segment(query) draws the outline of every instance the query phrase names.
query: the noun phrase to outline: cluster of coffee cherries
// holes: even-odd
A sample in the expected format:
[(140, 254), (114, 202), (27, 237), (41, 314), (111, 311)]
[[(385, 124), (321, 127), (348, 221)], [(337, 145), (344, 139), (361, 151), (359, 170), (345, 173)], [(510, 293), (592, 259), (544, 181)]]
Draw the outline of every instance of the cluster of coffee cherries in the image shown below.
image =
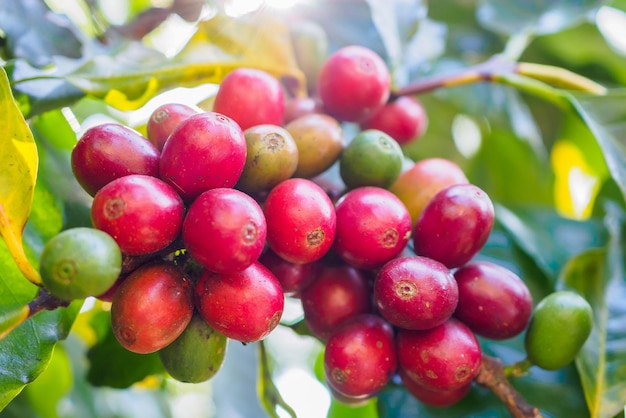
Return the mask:
[[(481, 349), (475, 335), (498, 339), (511, 338), (526, 329), (532, 310), (532, 298), (523, 281), (511, 271), (492, 263), (471, 261), (485, 244), (494, 223), (494, 206), (485, 192), (469, 182), (456, 163), (435, 157), (408, 164), (400, 146), (420, 137), (426, 127), (426, 116), (420, 102), (408, 97), (390, 100), (390, 76), (383, 60), (370, 49), (350, 45), (331, 54), (319, 72), (316, 97), (286, 99), (280, 80), (259, 69), (241, 68), (229, 73), (220, 86), (210, 111), (175, 103), (163, 104), (150, 115), (145, 136), (121, 124), (107, 123), (86, 130), (72, 151), (71, 166), (78, 182), (93, 198), (91, 209), (92, 228), (65, 231), (73, 244), (61, 256), (63, 243), (52, 239), (42, 255), (42, 276), (50, 291), (68, 299), (93, 295), (110, 302), (113, 333), (124, 348), (137, 353), (158, 352), (168, 373), (184, 382), (199, 382), (214, 376), (224, 359), (227, 338), (249, 344), (266, 338), (281, 321), (285, 296), (300, 299), (309, 332), (325, 343), (324, 365), (327, 384), (336, 398), (349, 403), (373, 397), (396, 376), (419, 400), (436, 405), (448, 405), (465, 396), (481, 365)], [(360, 133), (346, 141), (342, 122), (358, 124)], [(81, 270), (98, 283), (76, 289)], [(79, 254), (98, 255), (81, 263)], [(339, 176), (328, 175), (338, 165)]]

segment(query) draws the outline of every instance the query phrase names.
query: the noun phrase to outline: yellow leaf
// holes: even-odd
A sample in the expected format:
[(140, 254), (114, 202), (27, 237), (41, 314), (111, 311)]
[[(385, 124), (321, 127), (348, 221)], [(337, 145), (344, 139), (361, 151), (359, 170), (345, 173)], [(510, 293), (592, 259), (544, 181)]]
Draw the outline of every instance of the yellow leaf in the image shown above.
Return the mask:
[(0, 73), (0, 219), (0, 233), (20, 270), (30, 281), (36, 284), (41, 284), (39, 274), (29, 262), (24, 252), (22, 241), (22, 233), (30, 212), (31, 208), (37, 174), (38, 156), (36, 145), (32, 134), (13, 97), (6, 72), (2, 66)]

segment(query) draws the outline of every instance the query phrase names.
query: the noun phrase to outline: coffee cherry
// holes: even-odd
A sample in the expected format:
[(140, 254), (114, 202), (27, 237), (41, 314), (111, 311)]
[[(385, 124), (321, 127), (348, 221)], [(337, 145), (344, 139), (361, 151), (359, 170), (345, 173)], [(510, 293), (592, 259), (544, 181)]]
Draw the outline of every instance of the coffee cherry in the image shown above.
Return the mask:
[(400, 366), (398, 373), (406, 390), (414, 397), (421, 402), (427, 405), (438, 407), (446, 407), (454, 405), (464, 398), (468, 393), (472, 386), (471, 382), (456, 389), (443, 391), (439, 390), (435, 390), (416, 381), (410, 378), (404, 370)]
[(174, 129), (184, 120), (198, 113), (198, 110), (184, 104), (176, 103), (166, 103), (156, 108), (151, 114), (146, 126), (147, 139), (161, 152), (165, 142)]
[(283, 122), (283, 125), (286, 125), (294, 120), (306, 115), (313, 114), (323, 114), (323, 109), (321, 103), (318, 99), (306, 96), (308, 97), (296, 97), (285, 100), (285, 110)]
[(456, 390), (470, 383), (478, 373), (482, 362), (482, 354), (480, 346), (476, 338), (469, 328), (455, 318), (451, 318), (437, 327), (426, 330), (408, 330), (399, 328), (396, 339), (399, 365), (411, 379), (426, 387), (441, 391), (451, 391)]
[(387, 188), (395, 181), (401, 172), (404, 156), (399, 144), (390, 136), (379, 130), (366, 130), (358, 133), (344, 150), (339, 161), (340, 165), (340, 175), (347, 187), (352, 188), (367, 186), (373, 186)]
[(165, 248), (177, 238), (180, 232), (183, 220), (184, 205), (177, 193), (168, 185), (157, 178), (143, 175), (129, 175), (113, 181), (98, 191), (93, 200), (91, 210), (91, 217), (95, 227), (110, 234), (115, 240), (124, 254), (133, 255), (140, 255), (152, 253)]
[(81, 186), (92, 196), (105, 185), (117, 178), (132, 174), (140, 174), (157, 177), (159, 173), (159, 150), (144, 137), (135, 131), (123, 125), (114, 123), (107, 123), (87, 129), (74, 147), (71, 154), (71, 163), (73, 174)]
[(427, 115), (421, 103), (413, 97), (409, 96), (403, 96), (386, 104), (372, 114), (360, 124), (362, 130), (376, 129), (384, 132), (396, 140), (399, 144), (404, 145), (420, 138), (425, 133), (428, 123)]
[(338, 256), (347, 263), (357, 268), (368, 269), (381, 267), (385, 263), (400, 254), (409, 240), (411, 231), (411, 222), (407, 209), (397, 197), (387, 190), (377, 187), (360, 187), (350, 191), (340, 198), (336, 204), (337, 226), (336, 238), (333, 247)]
[(532, 315), (525, 337), (525, 346), (528, 358), (534, 365), (546, 370), (556, 370), (566, 366), (574, 360), (590, 334), (593, 326), (593, 311), (589, 303), (580, 295), (572, 291), (558, 291), (548, 295), (537, 304)]
[(452, 316), (459, 300), (459, 291), (453, 275), (443, 264), (429, 258), (417, 256), (395, 258), (386, 263), (379, 271), (374, 282), (373, 294), (375, 303), (381, 315), (392, 324), (405, 329), (422, 330), (432, 328), (445, 322)]
[(165, 143), (160, 160), (160, 176), (176, 190), (185, 201), (190, 201), (205, 191), (213, 188), (234, 186), (242, 173), (246, 159), (246, 142), (243, 132), (236, 122), (226, 116), (213, 112), (207, 112), (192, 116), (180, 123)]
[(179, 381), (189, 383), (199, 383), (211, 379), (220, 369), (223, 364), (227, 350), (227, 338), (214, 330), (196, 313), (183, 332), (172, 343), (158, 351), (159, 357), (165, 369), (171, 377)]
[(471, 329), (474, 333), (489, 338), (498, 340), (511, 338), (521, 333), (527, 327), (533, 308), (532, 297), (528, 288), (521, 278), (511, 271), (503, 267), (489, 262), (479, 261), (461, 266), (454, 274), (459, 290), (459, 302), (454, 315)]
[(269, 269), (274, 275), (280, 283), (285, 295), (290, 297), (299, 298), (302, 290), (317, 277), (323, 267), (321, 262), (313, 262), (301, 264), (293, 263), (284, 259), (276, 254), (271, 248), (266, 248), (259, 258), (259, 262)]
[(264, 247), (267, 229), (263, 211), (256, 201), (246, 194), (237, 190), (228, 188), (217, 188), (206, 191), (196, 198), (189, 208), (184, 220), (182, 228), (182, 236), (185, 247), (193, 258), (206, 268), (214, 272), (223, 273), (232, 273), (243, 270), (249, 266), (258, 259)]
[(282, 125), (284, 112), (284, 96), (282, 87), (278, 80), (268, 73), (259, 69), (249, 68), (238, 68), (229, 73), (222, 81), (214, 101), (213, 111), (228, 116), (238, 123), (243, 131), (253, 126), (263, 124)]
[(91, 228), (80, 227), (65, 230), (56, 235), (46, 242), (41, 255), (39, 268), (43, 285), (52, 295), (65, 300), (80, 299), (100, 294), (112, 287), (121, 272), (122, 256), (118, 245), (108, 233)]
[(412, 167), (401, 173), (394, 183), (388, 189), (397, 196), (406, 206), (411, 216), (413, 226), (424, 208), (437, 193), (445, 188), (454, 184), (467, 184), (469, 181), (460, 167), (452, 161), (440, 158), (427, 158), (416, 162)]
[(357, 45), (351, 45), (340, 49), (332, 54), (323, 65), (319, 73), (317, 86), (319, 96), (327, 113), (336, 118), (343, 121), (356, 122), (362, 121), (385, 104), (390, 94), (390, 75), (385, 62), (373, 50)]
[(373, 312), (368, 280), (362, 272), (346, 265), (324, 267), (319, 274), (311, 283), (302, 290), (300, 299), (303, 307), (305, 321), (311, 333), (320, 339), (325, 341), (334, 330), (344, 322), (360, 314)]
[(267, 242), (271, 249), (281, 257), (293, 263), (310, 263), (323, 257), (330, 249), (335, 238), (336, 222), (336, 216), (334, 206), (325, 192), (309, 179), (293, 178), (284, 181), (273, 188), (268, 195), (264, 204), (264, 212), (267, 224)]
[(417, 221), (413, 230), (413, 241), (415, 253), (437, 260), (450, 268), (459, 267), (471, 260), (482, 248), (490, 235), (494, 221), (494, 205), (486, 193), (475, 185), (467, 184), (458, 184), (450, 186), (436, 194), (424, 209)]
[(132, 352), (143, 354), (157, 351), (172, 343), (185, 329), (193, 316), (193, 293), (191, 283), (175, 265), (167, 262), (155, 262), (157, 263), (143, 265), (128, 276), (120, 285), (114, 296), (111, 305), (111, 319), (114, 335), (123, 347)]
[(342, 127), (336, 119), (324, 114), (310, 114), (299, 117), (285, 125), (285, 129), (290, 133), (295, 142), (298, 149), (298, 162), (296, 170), (292, 176), (296, 177), (311, 178), (323, 173), (337, 161), (344, 147), (344, 139)]
[(380, 317), (370, 314), (364, 314), (356, 317), (343, 324), (334, 332), (330, 336), (326, 344), (324, 355), (324, 370), (328, 385), (335, 391), (346, 396), (358, 398), (366, 398), (374, 396), (387, 384), (397, 369), (397, 360), (392, 327)]
[(251, 266), (242, 271), (230, 274), (223, 274), (213, 273), (207, 270), (200, 276), (195, 288), (196, 302), (196, 307), (201, 316), (212, 328), (229, 338), (246, 343), (255, 342), (263, 339), (276, 328), (281, 318), (284, 306), (284, 295), (278, 281), (268, 269), (258, 262), (254, 262)]
[(246, 162), (242, 173), (235, 187), (248, 193), (253, 194), (271, 189), (282, 181), (286, 180), (294, 174), (298, 164), (298, 149), (294, 140), (287, 130), (279, 126), (266, 124), (253, 126), (244, 131), (247, 147), (247, 153)]

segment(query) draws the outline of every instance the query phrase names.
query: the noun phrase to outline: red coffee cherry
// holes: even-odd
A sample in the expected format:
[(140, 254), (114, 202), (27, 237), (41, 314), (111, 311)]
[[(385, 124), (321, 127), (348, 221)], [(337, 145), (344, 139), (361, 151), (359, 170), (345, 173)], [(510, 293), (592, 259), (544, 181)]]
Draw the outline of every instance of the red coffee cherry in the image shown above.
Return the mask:
[(222, 81), (214, 101), (213, 110), (229, 117), (236, 121), (243, 131), (255, 125), (268, 124), (281, 126), (283, 122), (285, 99), (281, 84), (276, 78), (263, 70), (251, 68), (238, 68), (229, 73)]
[(196, 109), (181, 103), (166, 103), (156, 108), (151, 114), (146, 126), (147, 134), (147, 139), (161, 152), (165, 142), (173, 130), (184, 120), (198, 113)]
[(368, 117), (360, 126), (362, 130), (376, 129), (386, 133), (396, 140), (399, 144), (404, 145), (420, 138), (425, 133), (428, 123), (428, 118), (423, 106), (416, 98), (409, 96), (401, 96), (395, 100), (384, 105)]
[(453, 275), (443, 264), (429, 258), (417, 256), (408, 256), (394, 259), (386, 263), (379, 271), (374, 282), (374, 300), (380, 314), (392, 324), (402, 328), (418, 330), (429, 329), (441, 324), (449, 319), (454, 312), (459, 300), (459, 291)]
[(165, 262), (158, 262), (141, 266), (125, 279), (119, 286), (113, 298), (111, 306), (111, 319), (114, 335), (123, 347), (130, 351), (143, 354), (157, 351), (173, 342), (184, 330), (191, 320), (193, 313), (193, 291), (191, 283), (175, 265)]
[(370, 313), (373, 309), (368, 278), (360, 271), (346, 265), (326, 266), (312, 282), (301, 291), (301, 298), (305, 321), (312, 334), (322, 340), (327, 340), (330, 334), (344, 322), (360, 314)]
[(397, 372), (401, 378), (402, 383), (408, 392), (419, 401), (427, 405), (438, 407), (446, 407), (454, 405), (463, 399), (468, 393), (472, 386), (471, 382), (457, 389), (441, 391), (424, 385), (410, 378), (404, 370), (400, 367)]
[(226, 116), (213, 112), (207, 112), (192, 116), (181, 122), (169, 137), (164, 146), (160, 160), (160, 177), (174, 188), (185, 201), (191, 201), (203, 192), (210, 189), (221, 187), (234, 187), (241, 174), (245, 164), (247, 151), (245, 138), (243, 132), (237, 123)]
[(354, 398), (368, 398), (373, 396), (381, 390), (389, 381), (396, 371), (397, 363), (393, 330), (391, 326), (380, 317), (370, 314), (364, 314), (353, 318), (339, 327), (328, 339), (324, 354), (324, 370), (329, 387), (340, 394)]
[(264, 247), (266, 235), (266, 224), (262, 209), (254, 199), (240, 191), (228, 188), (216, 188), (204, 192), (193, 201), (185, 217), (182, 228), (182, 236), (185, 247), (193, 258), (206, 268), (214, 272), (223, 273), (232, 273), (243, 270), (249, 266), (258, 259)]
[(525, 330), (532, 314), (533, 302), (529, 289), (520, 277), (507, 268), (489, 262), (477, 261), (465, 265), (456, 270), (454, 274), (459, 287), (459, 302), (454, 315), (475, 333), (488, 338), (499, 340), (511, 338)]
[(271, 249), (281, 257), (293, 263), (309, 263), (317, 260), (324, 256), (330, 249), (335, 238), (336, 222), (335, 208), (327, 194), (311, 180), (299, 178), (291, 178), (280, 183), (271, 190), (264, 203), (264, 212), (267, 224), (267, 242)]
[(94, 196), (97, 191), (110, 182), (118, 178), (132, 174), (139, 174), (158, 177), (159, 171), (159, 150), (144, 137), (135, 131), (123, 125), (115, 123), (105, 123), (86, 130), (73, 149), (71, 155), (71, 164), (74, 176), (87, 193)]
[(167, 247), (178, 237), (182, 226), (184, 209), (183, 202), (174, 189), (164, 182), (157, 178), (143, 175), (129, 175), (115, 180), (105, 186), (97, 192), (92, 203), (91, 216), (95, 228), (105, 231), (114, 238), (123, 253), (129, 255), (140, 255), (152, 253)]
[(244, 270), (236, 273), (226, 274), (212, 273), (206, 269), (198, 280), (195, 290), (197, 310), (207, 323), (214, 329), (229, 338), (246, 343), (254, 342), (264, 339), (279, 323), (284, 309), (284, 296), (279, 282), (269, 270), (258, 262), (254, 263)]
[(368, 186), (353, 189), (340, 198), (336, 204), (337, 230), (335, 242), (333, 247), (338, 256), (347, 263), (357, 268), (368, 269), (381, 267), (385, 263), (400, 254), (406, 245), (411, 235), (411, 221), (409, 213), (404, 205), (397, 197), (387, 190), (378, 187)]
[(470, 329), (461, 322), (453, 317), (439, 326), (426, 330), (414, 330), (398, 329), (396, 340), (399, 365), (411, 379), (426, 387), (441, 391), (450, 391), (458, 389), (470, 383), (478, 373), (482, 362), (482, 354), (480, 346), (476, 338)]
[(321, 262), (313, 262), (301, 264), (293, 263), (284, 259), (276, 254), (272, 249), (266, 248), (259, 258), (259, 262), (269, 269), (279, 281), (285, 295), (299, 299), (301, 291), (321, 272), (323, 266)]
[(358, 122), (363, 120), (386, 103), (390, 94), (390, 75), (386, 64), (380, 56), (370, 49), (356, 45), (351, 45), (340, 49), (331, 55), (323, 65), (318, 76), (318, 93), (326, 112), (336, 118), (343, 121)]
[(490, 235), (494, 222), (494, 206), (488, 195), (484, 191), (472, 184), (455, 184), (444, 189), (437, 193), (426, 206), (417, 221), (413, 230), (413, 241), (415, 253), (424, 256), (435, 259), (450, 268), (459, 267), (471, 260), (482, 248)]

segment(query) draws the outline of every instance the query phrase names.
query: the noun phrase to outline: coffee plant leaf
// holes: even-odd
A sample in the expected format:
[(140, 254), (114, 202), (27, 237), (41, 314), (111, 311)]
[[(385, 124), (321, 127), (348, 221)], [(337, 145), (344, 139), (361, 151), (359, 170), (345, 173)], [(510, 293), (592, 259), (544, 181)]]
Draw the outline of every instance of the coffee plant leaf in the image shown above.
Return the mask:
[(626, 362), (626, 309), (623, 301), (626, 296), (626, 275), (625, 265), (626, 255), (623, 235), (625, 215), (623, 209), (615, 204), (607, 203), (606, 210), (605, 223), (610, 236), (608, 243), (604, 246), (590, 249), (573, 258), (566, 264), (559, 277), (559, 288), (576, 291), (586, 298), (593, 308), (594, 319), (591, 334), (576, 359), (576, 364), (584, 391), (590, 417), (606, 418), (616, 416), (623, 410), (626, 397), (626, 371), (623, 366)]
[(626, 142), (622, 135), (626, 120), (626, 89), (613, 89), (607, 95), (569, 94), (570, 101), (587, 126), (593, 134), (601, 149), (611, 177), (615, 180), (621, 191), (623, 196), (626, 197)]
[(477, 18), (481, 25), (488, 29), (502, 34), (509, 35), (525, 32), (540, 35), (558, 32), (580, 23), (589, 17), (592, 11), (600, 6), (605, 2), (598, 0), (554, 0), (548, 1), (534, 0), (521, 2), (513, 0), (482, 0), (477, 10)]

